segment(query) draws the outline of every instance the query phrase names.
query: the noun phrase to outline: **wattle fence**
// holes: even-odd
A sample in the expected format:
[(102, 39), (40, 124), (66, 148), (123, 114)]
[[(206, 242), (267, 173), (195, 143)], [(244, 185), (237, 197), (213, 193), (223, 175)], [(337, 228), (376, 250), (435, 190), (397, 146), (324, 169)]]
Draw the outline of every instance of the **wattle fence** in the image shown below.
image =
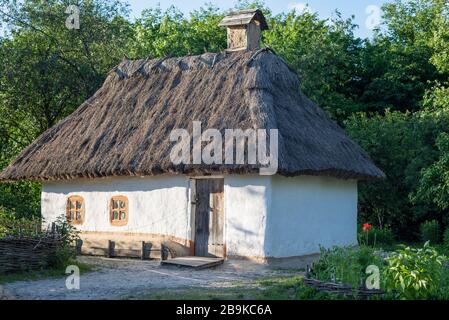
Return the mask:
[(324, 293), (334, 294), (342, 296), (356, 296), (360, 299), (369, 299), (375, 297), (383, 297), (385, 293), (381, 290), (373, 289), (368, 289), (361, 285), (358, 289), (351, 286), (340, 283), (322, 281), (306, 277), (304, 280), (304, 285), (315, 289), (320, 292), (326, 292)]
[(55, 256), (58, 250), (61, 246), (61, 239), (50, 234), (46, 236), (37, 238), (13, 237), (4, 238), (0, 239), (0, 273), (8, 273), (39, 269), (46, 266), (50, 258)]

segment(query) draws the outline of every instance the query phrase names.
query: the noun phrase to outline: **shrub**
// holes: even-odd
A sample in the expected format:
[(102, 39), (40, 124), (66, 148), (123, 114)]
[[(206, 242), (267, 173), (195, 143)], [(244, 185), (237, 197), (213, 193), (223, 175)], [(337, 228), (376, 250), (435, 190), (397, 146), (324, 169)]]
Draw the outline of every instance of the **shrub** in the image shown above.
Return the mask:
[(6, 236), (8, 231), (7, 226), (7, 220), (8, 222), (11, 218), (12, 217), (8, 214), (6, 212), (1, 206), (0, 209), (0, 238), (4, 237)]
[(332, 300), (341, 299), (341, 297), (335, 295), (329, 294), (331, 293), (320, 292), (313, 288), (306, 286), (302, 283), (301, 283), (297, 286), (295, 294), (295, 299), (300, 300)]
[(321, 254), (320, 259), (313, 267), (311, 271), (311, 277), (319, 280), (337, 282), (350, 285), (355, 288), (358, 288), (361, 284), (365, 282), (367, 276), (366, 269), (369, 265), (375, 265), (379, 267), (383, 266), (383, 259), (375, 253), (373, 248), (365, 246), (361, 246), (358, 248), (347, 248), (335, 247), (331, 249), (327, 249), (321, 248)]
[(427, 221), (421, 224), (420, 229), (421, 239), (424, 243), (428, 241), (432, 244), (438, 244), (440, 241), (440, 229), (439, 222), (435, 220), (430, 220), (432, 221)]
[(358, 236), (358, 240), (360, 245), (370, 246), (375, 247), (391, 247), (395, 242), (394, 235), (390, 227), (387, 226), (382, 228), (379, 228), (372, 226), (368, 229), (366, 228), (359, 231)]
[[(42, 265), (52, 268), (59, 268), (66, 267), (76, 256), (76, 242), (79, 238), (79, 233), (72, 225), (67, 222), (65, 215), (61, 215), (55, 222), (55, 228), (56, 236), (61, 239), (61, 245), (57, 248), (53, 254), (49, 255), (46, 261), (42, 261)], [(24, 218), (18, 219), (12, 214), (7, 212), (0, 207), (0, 238), (7, 237), (11, 237), (44, 238), (49, 236), (46, 230), (42, 230), (42, 220), (34, 217), (26, 219)]]
[(40, 218), (34, 217), (28, 219), (24, 218), (17, 219), (13, 213), (8, 212), (0, 206), (0, 238), (10, 236), (36, 237), (42, 234), (41, 227), (42, 221)]
[(405, 247), (395, 251), (385, 259), (388, 265), (384, 272), (384, 276), (385, 286), (389, 292), (398, 298), (405, 299), (424, 299), (438, 296), (440, 288), (440, 283), (444, 274), (444, 269), (443, 262), (447, 259), (443, 256), (439, 255), (437, 251), (429, 246), (429, 242), (426, 242), (423, 248), (415, 249), (409, 247)]
[(447, 251), (449, 248), (449, 227), (447, 227), (444, 233), (443, 240), (445, 248)]
[[(419, 234), (419, 225), (422, 221), (430, 220), (434, 212), (440, 215), (444, 214), (444, 210), (435, 209), (434, 197), (418, 197), (417, 185), (423, 175), (423, 171), (437, 161), (441, 152), (437, 147), (435, 141), (442, 132), (447, 132), (449, 128), (449, 112), (437, 117), (429, 115), (423, 112), (413, 113), (391, 112), (387, 110), (384, 115), (355, 114), (349, 118), (345, 124), (345, 128), (349, 135), (364, 148), (377, 165), (386, 174), (387, 178), (383, 180), (367, 184), (361, 184), (359, 192), (359, 204), (360, 218), (364, 221), (379, 221), (386, 225), (390, 225), (399, 239), (410, 241), (416, 241), (415, 234)], [(434, 194), (432, 187), (436, 185), (435, 180), (431, 179), (424, 185), (430, 189), (429, 195)]]
[(385, 227), (381, 229), (376, 229), (376, 240), (379, 245), (390, 246), (392, 246), (395, 242), (395, 240), (393, 232), (389, 227)]
[(55, 268), (64, 268), (75, 259), (77, 254), (76, 249), (76, 241), (79, 240), (79, 232), (77, 229), (67, 222), (65, 215), (61, 215), (55, 222), (55, 230), (57, 234), (62, 240), (61, 246), (57, 249), (54, 255), (50, 256), (47, 262), (48, 266)]

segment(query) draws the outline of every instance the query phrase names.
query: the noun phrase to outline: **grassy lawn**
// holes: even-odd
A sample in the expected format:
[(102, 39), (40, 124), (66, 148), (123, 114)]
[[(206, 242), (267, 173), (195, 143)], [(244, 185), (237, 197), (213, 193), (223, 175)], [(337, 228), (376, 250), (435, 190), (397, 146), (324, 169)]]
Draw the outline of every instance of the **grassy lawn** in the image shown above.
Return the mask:
[[(67, 276), (65, 272), (65, 268), (61, 269), (48, 269), (29, 271), (22, 272), (16, 273), (0, 274), (0, 284), (4, 284), (9, 283), (20, 281), (31, 281), (45, 279), (62, 277)], [(80, 269), (80, 274), (89, 272), (94, 271), (94, 267), (90, 265), (76, 261), (73, 261), (72, 265), (77, 265)]]
[(123, 297), (124, 299), (161, 300), (246, 300), (254, 299), (257, 300), (301, 300), (328, 299), (333, 298), (328, 295), (320, 294), (313, 289), (305, 287), (302, 283), (302, 277), (295, 276), (291, 277), (281, 277), (257, 280), (249, 284), (238, 283), (234, 286), (229, 288), (200, 288), (152, 290), (152, 291), (138, 293)]

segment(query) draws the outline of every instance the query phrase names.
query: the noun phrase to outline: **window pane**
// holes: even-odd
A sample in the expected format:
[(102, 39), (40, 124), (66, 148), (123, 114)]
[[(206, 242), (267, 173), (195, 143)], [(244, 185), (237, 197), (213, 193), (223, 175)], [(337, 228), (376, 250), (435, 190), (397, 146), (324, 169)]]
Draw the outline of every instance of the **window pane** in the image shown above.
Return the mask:
[(118, 220), (118, 212), (117, 211), (113, 211), (113, 220)]
[(74, 212), (70, 212), (70, 220), (73, 221), (74, 219)]
[(120, 219), (122, 220), (126, 220), (126, 213), (124, 212), (120, 212)]
[(126, 203), (124, 201), (120, 201), (120, 208), (123, 209), (126, 207)]
[(70, 209), (74, 209), (75, 207), (74, 202), (70, 201)]
[(76, 213), (77, 218), (76, 218), (79, 222), (81, 219), (81, 212), (76, 212)]
[(76, 201), (76, 209), (78, 210), (82, 208), (82, 203), (80, 201)]
[(114, 209), (118, 209), (119, 208), (119, 204), (118, 201), (114, 200), (113, 203), (113, 207)]

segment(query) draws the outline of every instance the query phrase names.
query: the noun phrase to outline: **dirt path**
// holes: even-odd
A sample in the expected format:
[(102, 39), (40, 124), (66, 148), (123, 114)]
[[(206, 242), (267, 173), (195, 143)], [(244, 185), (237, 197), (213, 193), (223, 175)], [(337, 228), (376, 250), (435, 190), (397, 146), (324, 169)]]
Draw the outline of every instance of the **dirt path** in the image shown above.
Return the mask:
[(80, 275), (80, 290), (68, 290), (65, 285), (66, 278), (14, 282), (3, 286), (3, 294), (16, 299), (53, 299), (57, 300), (72, 299), (119, 299), (125, 296), (141, 291), (176, 288), (217, 288), (224, 287), (228, 288), (243, 283), (249, 286), (257, 279), (282, 276), (289, 274), (278, 270), (271, 270), (263, 266), (241, 261), (228, 261), (224, 264), (215, 268), (197, 271), (183, 268), (160, 266), (159, 262), (155, 261), (125, 260), (91, 257), (80, 257), (80, 261), (97, 267), (97, 271)]

